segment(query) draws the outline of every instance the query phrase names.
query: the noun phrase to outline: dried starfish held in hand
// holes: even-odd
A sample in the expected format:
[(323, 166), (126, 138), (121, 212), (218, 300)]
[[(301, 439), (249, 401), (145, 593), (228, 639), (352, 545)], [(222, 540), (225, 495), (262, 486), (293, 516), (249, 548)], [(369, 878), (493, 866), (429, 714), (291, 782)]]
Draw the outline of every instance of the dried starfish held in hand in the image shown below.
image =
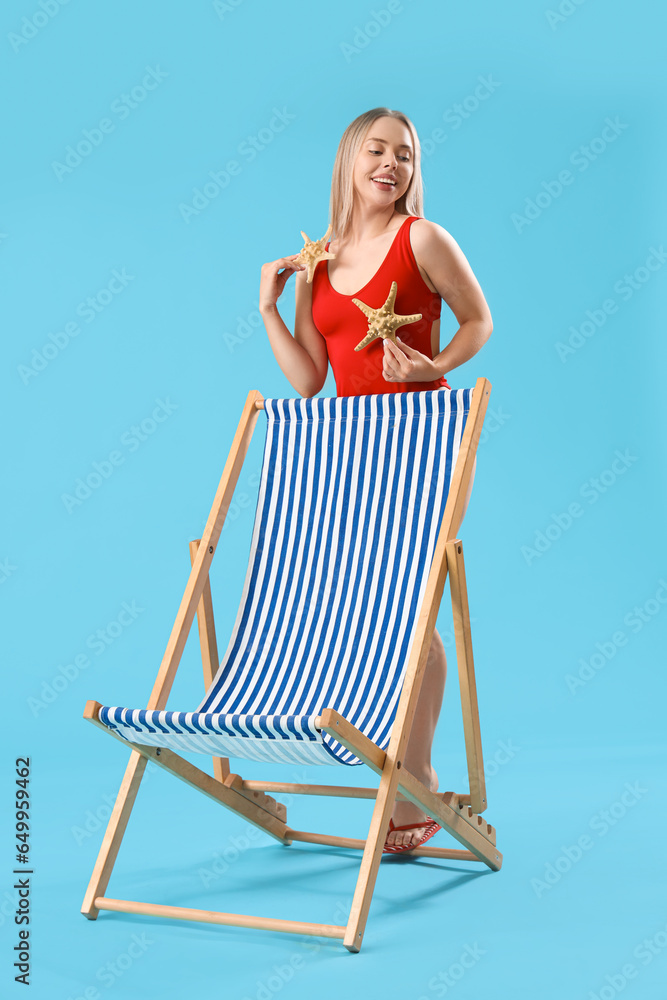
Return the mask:
[(366, 336), (353, 350), (360, 351), (377, 337), (390, 339), (396, 345), (395, 331), (400, 326), (417, 321), (422, 318), (422, 314), (402, 315), (394, 313), (394, 307), (397, 291), (397, 282), (393, 280), (389, 294), (384, 304), (379, 309), (374, 309), (357, 298), (351, 299), (365, 314), (368, 318), (368, 332)]
[(312, 282), (316, 265), (322, 260), (335, 259), (336, 255), (324, 250), (324, 246), (332, 231), (332, 227), (330, 223), (325, 234), (320, 240), (314, 241), (310, 240), (305, 232), (301, 230), (301, 235), (305, 241), (305, 245), (300, 252), (296, 260), (307, 267), (307, 284)]

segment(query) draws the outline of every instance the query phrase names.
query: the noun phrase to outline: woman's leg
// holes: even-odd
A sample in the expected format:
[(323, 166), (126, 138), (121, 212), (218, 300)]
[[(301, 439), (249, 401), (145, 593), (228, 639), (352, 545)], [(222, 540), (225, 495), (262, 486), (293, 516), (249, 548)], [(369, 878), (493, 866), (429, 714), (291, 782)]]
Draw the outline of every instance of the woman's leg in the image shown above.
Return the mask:
[[(438, 791), (438, 777), (431, 764), (431, 751), (433, 739), (443, 699), (447, 668), (445, 649), (440, 635), (435, 628), (404, 760), (406, 769), (433, 791)], [(425, 822), (427, 817), (419, 807), (409, 801), (396, 801), (392, 815), (394, 826), (402, 826), (412, 822), (418, 823)], [(418, 828), (388, 833), (387, 845), (400, 846), (418, 842), (424, 831)], [(467, 509), (476, 467), (476, 457), (464, 506), (463, 517)]]
[[(436, 628), (434, 632), (404, 761), (406, 769), (433, 791), (438, 791), (438, 777), (431, 764), (431, 747), (444, 693), (447, 665), (443, 642)], [(392, 815), (394, 826), (425, 822), (427, 817), (418, 806), (408, 801), (396, 801)], [(387, 845), (401, 846), (417, 842), (424, 832), (423, 828), (389, 832), (387, 838)]]

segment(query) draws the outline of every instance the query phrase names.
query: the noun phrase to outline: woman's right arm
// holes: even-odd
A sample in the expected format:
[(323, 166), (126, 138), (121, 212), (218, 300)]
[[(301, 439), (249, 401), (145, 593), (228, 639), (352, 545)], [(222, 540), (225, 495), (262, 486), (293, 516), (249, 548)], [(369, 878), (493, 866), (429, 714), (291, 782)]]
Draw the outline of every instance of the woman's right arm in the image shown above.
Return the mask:
[[(305, 268), (299, 264), (294, 264), (297, 254), (262, 265), (259, 307), (273, 352), (283, 373), (297, 392), (303, 397), (311, 397), (321, 390), (326, 380), (328, 369), (328, 357), (325, 340), (315, 326), (312, 317), (312, 285), (306, 282)], [(277, 301), (290, 275), (296, 269), (296, 291), (295, 332), (294, 338), (278, 312)]]

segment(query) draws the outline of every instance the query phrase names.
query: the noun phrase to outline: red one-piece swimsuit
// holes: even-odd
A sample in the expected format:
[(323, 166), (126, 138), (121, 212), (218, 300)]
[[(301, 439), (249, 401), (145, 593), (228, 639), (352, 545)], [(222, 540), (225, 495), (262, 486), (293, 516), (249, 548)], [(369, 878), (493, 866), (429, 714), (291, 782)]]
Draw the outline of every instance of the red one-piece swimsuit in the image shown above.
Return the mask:
[(368, 318), (352, 300), (356, 297), (373, 308), (380, 308), (387, 299), (393, 281), (397, 281), (397, 293), (394, 308), (395, 313), (405, 315), (422, 313), (422, 320), (399, 327), (395, 334), (405, 343), (432, 359), (431, 326), (441, 315), (441, 296), (428, 288), (419, 270), (410, 241), (410, 226), (419, 216), (408, 216), (396, 232), (387, 255), (371, 280), (352, 296), (337, 292), (329, 281), (327, 261), (321, 261), (315, 268), (312, 286), (312, 314), (315, 325), (325, 340), (339, 396), (374, 394), (451, 388), (443, 376), (428, 382), (396, 382), (385, 379), (383, 373), (384, 344), (379, 337), (359, 351), (353, 350), (368, 333)]

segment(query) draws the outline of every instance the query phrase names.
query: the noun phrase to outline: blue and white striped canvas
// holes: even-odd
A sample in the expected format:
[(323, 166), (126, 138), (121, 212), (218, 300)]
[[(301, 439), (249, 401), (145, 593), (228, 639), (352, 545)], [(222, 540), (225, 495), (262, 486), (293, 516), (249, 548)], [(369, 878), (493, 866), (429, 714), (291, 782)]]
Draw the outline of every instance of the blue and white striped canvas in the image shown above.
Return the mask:
[(473, 390), (441, 390), (323, 398), (264, 399), (266, 438), (248, 568), (233, 633), (212, 686), (194, 713), (103, 707), (99, 720), (132, 742), (204, 753), (277, 762), (356, 765), (362, 761), (327, 734), (319, 733), (313, 722), (324, 708), (333, 707), (383, 750), (387, 747)]

